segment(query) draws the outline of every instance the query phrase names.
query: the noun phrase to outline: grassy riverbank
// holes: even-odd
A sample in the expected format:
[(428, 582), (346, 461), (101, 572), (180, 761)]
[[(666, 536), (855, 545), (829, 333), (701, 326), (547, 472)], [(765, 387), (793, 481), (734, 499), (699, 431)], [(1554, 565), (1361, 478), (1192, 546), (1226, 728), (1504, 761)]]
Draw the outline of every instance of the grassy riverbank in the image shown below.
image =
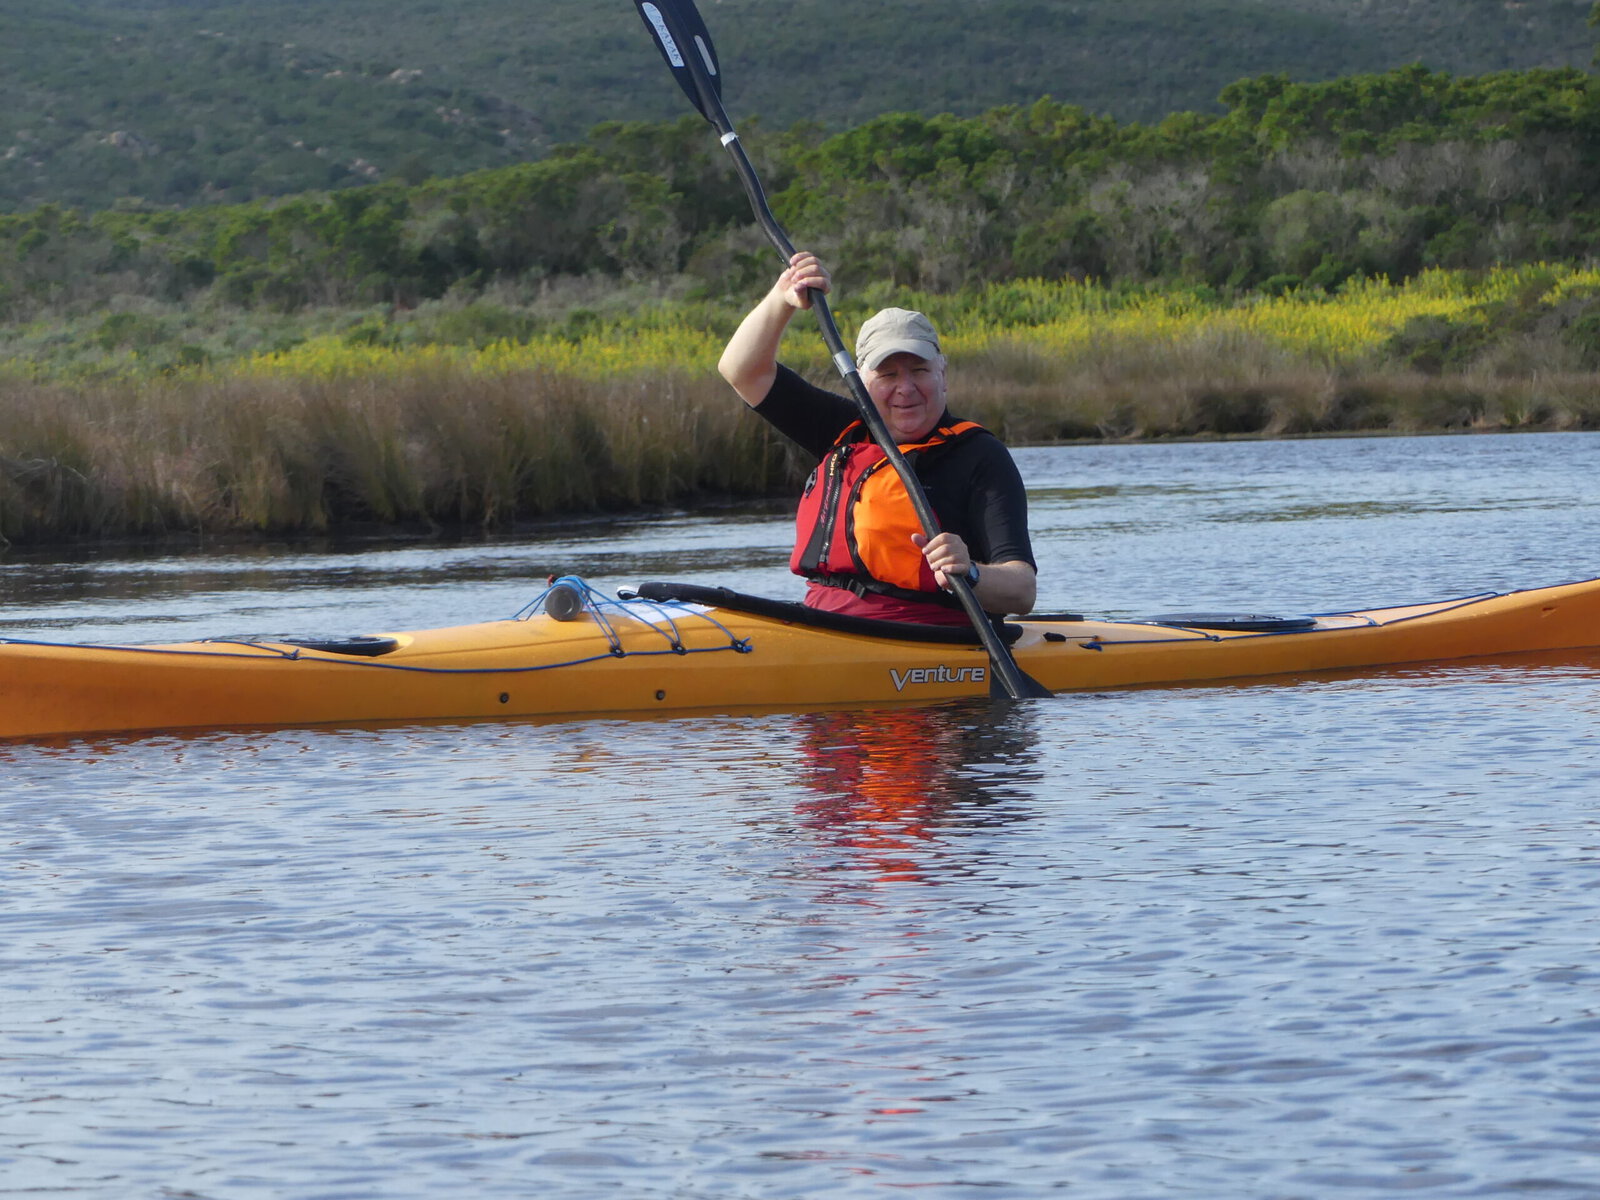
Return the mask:
[[(709, 495), (766, 496), (793, 487), (796, 464), (715, 378), (714, 359), (739, 312), (684, 302), (556, 304), (504, 298), (394, 312), (327, 312), (265, 323), (241, 313), (140, 309), (0, 332), (0, 536), (15, 543), (182, 532), (313, 531), (357, 522), (490, 525), (554, 513), (681, 503)], [(1392, 431), (1600, 428), (1600, 272), (1531, 266), (1479, 276), (1433, 272), (1400, 287), (1368, 280), (1342, 289), (1226, 301), (1203, 290), (1119, 291), (1068, 283), (1018, 282), (954, 297), (872, 294), (841, 298), (840, 319), (847, 332), (877, 305), (892, 302), (926, 308), (944, 328), (959, 408), (1019, 444), (1075, 439), (1319, 434)], [(791, 360), (823, 382), (832, 374), (818, 338), (803, 325), (790, 334)]]

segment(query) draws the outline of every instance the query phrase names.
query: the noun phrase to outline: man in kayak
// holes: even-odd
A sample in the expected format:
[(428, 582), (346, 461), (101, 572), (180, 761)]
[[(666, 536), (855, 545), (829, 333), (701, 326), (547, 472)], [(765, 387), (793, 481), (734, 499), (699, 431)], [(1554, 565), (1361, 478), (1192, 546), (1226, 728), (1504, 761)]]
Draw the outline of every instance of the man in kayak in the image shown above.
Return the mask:
[(981, 426), (951, 417), (946, 407), (945, 363), (933, 325), (920, 313), (891, 307), (867, 319), (858, 335), (856, 355), (862, 380), (892, 436), (913, 466), (941, 527), (931, 540), (922, 533), (904, 486), (860, 420), (853, 401), (812, 385), (777, 360), (782, 337), (796, 311), (811, 308), (809, 290), (830, 291), (830, 276), (815, 255), (800, 251), (738, 328), (719, 361), (719, 371), (753, 410), (818, 460), (801, 500), (791, 568), (808, 579), (807, 606), (864, 617), (961, 626), (968, 620), (947, 589), (952, 578), (965, 576), (985, 612), (1023, 614), (1033, 608), (1036, 592), (1036, 567), (1028, 534), (1026, 495), (1020, 474), (1004, 444)]

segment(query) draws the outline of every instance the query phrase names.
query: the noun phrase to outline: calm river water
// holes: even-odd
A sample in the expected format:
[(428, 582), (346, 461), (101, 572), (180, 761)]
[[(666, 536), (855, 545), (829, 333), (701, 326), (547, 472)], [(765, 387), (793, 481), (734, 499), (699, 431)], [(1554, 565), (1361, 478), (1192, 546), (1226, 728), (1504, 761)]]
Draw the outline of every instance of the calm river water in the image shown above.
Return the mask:
[[(1021, 705), (350, 730), (259, 731), (0, 745), (0, 1195), (112, 1198), (884, 1197), (1271, 1198), (1600, 1194), (1600, 651), (1233, 685), (1075, 695)], [(1575, 434), (1031, 449), (1018, 454), (1032, 491), (1045, 607), (1129, 616), (1178, 609), (1324, 611), (1553, 583), (1600, 574), (1600, 436)], [(0, 559), (0, 633), (95, 640), (378, 631), (509, 616), (554, 572), (579, 572), (601, 587), (672, 577), (790, 596), (781, 513), (736, 511), (572, 524), (520, 539), (127, 552)]]

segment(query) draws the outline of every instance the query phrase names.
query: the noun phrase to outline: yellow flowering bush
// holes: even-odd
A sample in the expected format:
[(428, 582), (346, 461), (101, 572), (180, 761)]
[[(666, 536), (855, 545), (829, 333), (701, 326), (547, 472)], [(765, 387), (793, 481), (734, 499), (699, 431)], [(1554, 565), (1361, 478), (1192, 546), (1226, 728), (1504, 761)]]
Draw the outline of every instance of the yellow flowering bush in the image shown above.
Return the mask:
[[(1202, 342), (1248, 337), (1319, 365), (1370, 365), (1393, 335), (1419, 316), (1461, 322), (1485, 305), (1504, 300), (1534, 285), (1548, 302), (1600, 288), (1600, 270), (1530, 264), (1479, 275), (1433, 270), (1398, 284), (1382, 278), (1353, 280), (1334, 295), (1302, 291), (1226, 302), (1189, 290), (1119, 292), (1090, 283), (1029, 280), (1000, 284), (968, 297), (911, 296), (904, 303), (925, 307), (940, 325), (947, 353), (958, 362), (1003, 346), (1068, 361), (1109, 345)], [(670, 372), (712, 372), (724, 338), (687, 316), (666, 310), (603, 324), (577, 337), (544, 333), (522, 341), (497, 341), (480, 348), (446, 344), (388, 345), (353, 342), (335, 334), (322, 335), (285, 350), (250, 356), (216, 368), (246, 376), (305, 375), (318, 378), (424, 372), (444, 367), (491, 375), (531, 371), (593, 380)], [(825, 369), (828, 361), (820, 340), (804, 341), (804, 317), (798, 319), (785, 351), (801, 363)], [(840, 323), (848, 335), (867, 313), (841, 304)]]

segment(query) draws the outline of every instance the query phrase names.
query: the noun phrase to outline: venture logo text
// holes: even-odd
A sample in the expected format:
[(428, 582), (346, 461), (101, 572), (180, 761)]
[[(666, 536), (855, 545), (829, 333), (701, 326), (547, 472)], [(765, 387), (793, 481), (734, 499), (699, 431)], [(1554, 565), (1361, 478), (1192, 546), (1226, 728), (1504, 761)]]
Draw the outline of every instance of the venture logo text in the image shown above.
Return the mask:
[(902, 692), (908, 684), (956, 683), (970, 682), (980, 684), (985, 683), (987, 676), (987, 668), (983, 666), (962, 667), (953, 669), (941, 664), (935, 667), (913, 668), (902, 671), (891, 668), (890, 673), (897, 692)]

